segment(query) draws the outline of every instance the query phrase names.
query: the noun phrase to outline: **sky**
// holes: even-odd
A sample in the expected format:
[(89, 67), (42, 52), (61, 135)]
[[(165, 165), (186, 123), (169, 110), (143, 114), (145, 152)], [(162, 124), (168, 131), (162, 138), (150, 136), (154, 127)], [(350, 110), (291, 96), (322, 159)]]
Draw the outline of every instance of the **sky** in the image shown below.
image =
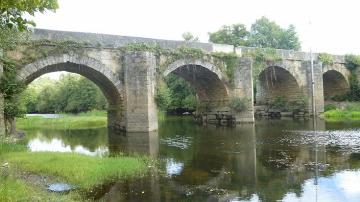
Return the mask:
[(72, 31), (100, 33), (176, 40), (182, 40), (182, 33), (190, 32), (199, 37), (202, 42), (208, 42), (208, 32), (216, 31), (223, 25), (230, 25), (236, 23), (243, 23), (250, 29), (251, 25), (257, 19), (264, 16), (285, 28), (291, 24), (295, 25), (302, 44), (302, 50), (307, 52), (311, 49), (315, 52), (326, 52), (334, 54), (360, 54), (360, 31), (359, 24), (360, 14), (358, 10), (360, 3), (355, 0), (253, 0), (240, 0), (155, 0), (58, 0), (60, 8), (55, 13), (49, 12), (42, 14), (37, 14), (34, 19), (38, 28)]

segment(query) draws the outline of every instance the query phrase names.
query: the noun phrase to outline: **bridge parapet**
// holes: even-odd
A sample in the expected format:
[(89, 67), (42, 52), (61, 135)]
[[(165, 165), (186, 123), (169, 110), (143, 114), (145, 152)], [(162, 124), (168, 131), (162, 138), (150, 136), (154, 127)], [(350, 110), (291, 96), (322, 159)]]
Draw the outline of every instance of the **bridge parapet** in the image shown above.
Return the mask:
[[(199, 102), (206, 102), (216, 111), (229, 110), (229, 102), (233, 97), (247, 100), (247, 110), (235, 114), (237, 122), (254, 122), (254, 97), (253, 93), (254, 85), (257, 85), (257, 101), (266, 100), (274, 100), (278, 95), (287, 97), (291, 101), (304, 101), (308, 108), (311, 104), (310, 98), (311, 94), (310, 53), (290, 50), (275, 50), (277, 55), (282, 59), (278, 61), (265, 61), (264, 67), (258, 75), (253, 75), (254, 69), (251, 59), (244, 57), (259, 49), (252, 47), (234, 47), (229, 45), (219, 44), (177, 41), (90, 33), (84, 33), (36, 29), (33, 35), (33, 41), (40, 41), (11, 53), (14, 59), (21, 62), (22, 68), (18, 76), (28, 82), (45, 73), (56, 71), (68, 71), (78, 73), (87, 77), (99, 86), (110, 101), (109, 110), (109, 124), (117, 125), (130, 131), (144, 131), (157, 129), (156, 106), (154, 98), (160, 80), (172, 73), (185, 79), (194, 87)], [(314, 52), (313, 57), (315, 61), (316, 101), (318, 112), (322, 113), (324, 102), (323, 91), (332, 92), (338, 88), (331, 86), (327, 88), (324, 84), (335, 83), (334, 79), (345, 86), (349, 73), (344, 65), (345, 61), (345, 56), (332, 55), (334, 64), (326, 66), (321, 64), (318, 58), (319, 54)], [(127, 49), (129, 45), (135, 43), (156, 45), (165, 50), (139, 50)], [(194, 49), (185, 48), (185, 52), (181, 52), (184, 45)], [(224, 53), (234, 53), (234, 50), (238, 57)], [(70, 42), (64, 48), (62, 42)], [(231, 59), (232, 66), (225, 59)], [(331, 72), (325, 77), (322, 75), (327, 72)], [(0, 124), (3, 113), (0, 112)], [(346, 82), (341, 82), (344, 77)], [(2, 103), (0, 98), (0, 108)]]

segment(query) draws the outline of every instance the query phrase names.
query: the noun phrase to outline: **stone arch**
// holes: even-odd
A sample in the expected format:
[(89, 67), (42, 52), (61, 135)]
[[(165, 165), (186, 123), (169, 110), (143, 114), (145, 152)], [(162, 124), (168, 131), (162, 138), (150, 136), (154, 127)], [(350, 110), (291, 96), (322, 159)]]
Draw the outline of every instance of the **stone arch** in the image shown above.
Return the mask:
[(164, 72), (163, 75), (165, 77), (171, 73), (181, 77), (191, 84), (194, 88), (196, 92), (198, 100), (201, 102), (207, 102), (214, 111), (215, 109), (219, 110), (227, 104), (229, 93), (227, 83), (226, 85), (225, 77), (222, 73), (219, 68), (214, 65), (210, 63), (199, 60), (189, 60), (181, 59), (183, 60), (178, 60), (170, 64)]
[(123, 105), (123, 100), (122, 95), (123, 87), (121, 82), (114, 72), (113, 72), (102, 63), (94, 58), (72, 54), (73, 55), (65, 54), (60, 55), (51, 56), (37, 60), (35, 62), (28, 64), (21, 68), (17, 74), (19, 79), (25, 82), (26, 85), (42, 75), (47, 73), (59, 71), (65, 71), (79, 74), (87, 78), (96, 84), (102, 91), (108, 102), (108, 125), (112, 127), (120, 127), (124, 129), (123, 113), (122, 109)]
[(266, 68), (260, 72), (257, 79), (256, 88), (256, 105), (265, 105), (270, 103), (274, 101), (278, 97), (284, 97), (288, 102), (295, 101), (301, 99), (303, 94), (301, 88), (297, 79), (288, 69), (282, 66), (272, 65)]
[(345, 73), (337, 70), (339, 69), (333, 68), (327, 68), (323, 73), (323, 80), (324, 100), (326, 101), (330, 100), (333, 97), (337, 95), (342, 95), (349, 91), (350, 87), (348, 79), (349, 78), (343, 74)]

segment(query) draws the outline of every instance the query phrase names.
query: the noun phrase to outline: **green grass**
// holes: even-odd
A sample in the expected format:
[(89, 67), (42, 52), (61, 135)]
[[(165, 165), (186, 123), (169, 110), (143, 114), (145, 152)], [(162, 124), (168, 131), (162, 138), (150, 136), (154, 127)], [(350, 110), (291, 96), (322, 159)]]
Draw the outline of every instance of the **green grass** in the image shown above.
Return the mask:
[(4, 158), (11, 166), (15, 166), (17, 169), (34, 173), (41, 175), (48, 175), (53, 176), (72, 184), (79, 186), (84, 189), (89, 189), (97, 185), (116, 180), (134, 178), (144, 176), (147, 172), (148, 168), (146, 163), (147, 159), (146, 157), (127, 157), (123, 156), (117, 157), (94, 157), (71, 153), (38, 152), (18, 152), (16, 153), (5, 154)]
[(360, 120), (360, 111), (343, 110), (337, 109), (333, 109), (335, 110), (330, 110), (325, 112), (324, 115), (326, 120), (329, 121), (338, 121), (351, 120), (356, 121)]
[(19, 152), (26, 151), (27, 149), (27, 147), (25, 145), (21, 144), (16, 144), (10, 143), (0, 142), (0, 159), (2, 155), (6, 153), (15, 152)]
[(79, 194), (75, 192), (72, 192), (66, 195), (61, 194), (61, 195), (55, 193), (51, 193), (40, 189), (30, 185), (23, 181), (15, 178), (11, 176), (0, 176), (0, 201), (10, 201), (8, 202), (17, 201), (57, 201), (61, 202), (62, 201), (66, 202), (71, 201), (78, 201), (82, 199)]
[(90, 112), (80, 113), (76, 115), (69, 114), (65, 114), (60, 118), (49, 119), (40, 117), (34, 117), (20, 118), (16, 120), (17, 128), (22, 130), (43, 129), (80, 129), (99, 128), (107, 126), (107, 117), (106, 112), (102, 111), (92, 111)]
[[(118, 180), (125, 180), (141, 178), (146, 175), (151, 167), (147, 166), (151, 160), (147, 157), (135, 156), (100, 157), (95, 157), (72, 153), (40, 152), (29, 152), (25, 145), (17, 143), (0, 143), (0, 201), (81, 201), (85, 200), (83, 191), (87, 192), (99, 185)], [(26, 172), (40, 176), (47, 176), (56, 181), (69, 183), (80, 188), (65, 195), (49, 192), (33, 182), (26, 180), (22, 176), (27, 175)], [(7, 172), (4, 172), (6, 168), (1, 168), (4, 163), (8, 164)]]
[(343, 105), (342, 109), (336, 108), (338, 107), (333, 104), (327, 104), (325, 107), (325, 109), (324, 116), (327, 121), (335, 122), (348, 121), (360, 121), (360, 103), (356, 102), (345, 102), (347, 103), (342, 103)]

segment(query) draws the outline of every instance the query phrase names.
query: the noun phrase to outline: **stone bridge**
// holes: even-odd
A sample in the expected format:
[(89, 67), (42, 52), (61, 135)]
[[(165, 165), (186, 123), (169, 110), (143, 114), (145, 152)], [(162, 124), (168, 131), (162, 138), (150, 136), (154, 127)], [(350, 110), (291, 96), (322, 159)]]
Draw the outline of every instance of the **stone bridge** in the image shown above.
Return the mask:
[[(108, 102), (108, 122), (110, 126), (131, 132), (139, 131), (141, 132), (158, 130), (157, 109), (155, 101), (156, 88), (163, 84), (163, 78), (170, 74), (174, 74), (187, 80), (195, 89), (198, 101), (207, 105), (206, 113), (212, 113), (220, 111), (230, 111), (234, 116), (237, 122), (254, 122), (255, 105), (266, 106), (280, 96), (286, 98), (289, 102), (304, 101), (305, 114), (310, 115), (312, 111), (310, 57), (309, 53), (284, 50), (275, 50), (281, 59), (276, 61), (266, 61), (266, 67), (257, 75), (253, 75), (253, 60), (247, 56), (255, 48), (239, 47), (235, 49), (237, 56), (231, 67), (227, 62), (216, 56), (216, 53), (233, 53), (233, 46), (217, 44), (152, 39), (100, 34), (71, 32), (36, 29), (33, 35), (33, 42), (18, 49), (5, 54), (22, 64), (17, 74), (19, 79), (27, 84), (42, 75), (50, 72), (63, 71), (77, 73), (93, 81), (102, 91)], [(334, 63), (330, 65), (323, 65), (318, 59), (318, 54), (313, 54), (314, 59), (316, 115), (322, 114), (324, 107), (324, 102), (333, 96), (342, 94), (350, 88), (348, 78), (350, 73), (344, 66), (344, 56), (334, 56)], [(235, 98), (239, 98), (245, 102), (246, 109), (239, 112), (229, 108), (229, 101)], [(256, 84), (256, 96), (253, 90)]]

